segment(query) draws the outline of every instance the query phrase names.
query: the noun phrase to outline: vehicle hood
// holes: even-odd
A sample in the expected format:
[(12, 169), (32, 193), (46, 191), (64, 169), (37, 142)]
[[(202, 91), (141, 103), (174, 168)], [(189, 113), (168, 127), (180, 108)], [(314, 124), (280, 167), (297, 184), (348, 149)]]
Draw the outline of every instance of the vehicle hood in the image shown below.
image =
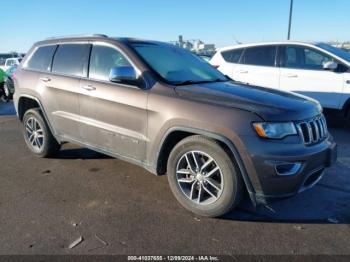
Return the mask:
[(236, 108), (249, 111), (257, 114), (266, 121), (295, 121), (307, 119), (316, 116), (322, 112), (322, 108), (317, 101), (302, 95), (290, 92), (280, 91), (275, 89), (246, 85), (231, 81), (226, 82), (221, 82), (176, 86), (175, 91), (179, 96), (196, 101), (203, 102), (215, 105)]

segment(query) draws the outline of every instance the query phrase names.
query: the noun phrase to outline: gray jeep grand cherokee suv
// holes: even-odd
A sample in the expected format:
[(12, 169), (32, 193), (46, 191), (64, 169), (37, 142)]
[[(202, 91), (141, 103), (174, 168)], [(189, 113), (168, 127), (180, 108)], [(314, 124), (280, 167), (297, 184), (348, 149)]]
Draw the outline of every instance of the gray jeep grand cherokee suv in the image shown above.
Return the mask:
[(35, 43), (16, 72), (14, 101), (18, 116), (23, 123), (24, 138), (30, 150), (40, 157), (47, 157), (56, 152), (64, 142), (71, 142), (140, 165), (156, 175), (167, 174), (171, 190), (182, 205), (194, 213), (205, 216), (220, 216), (234, 208), (246, 190), (254, 204), (265, 203), (268, 198), (291, 196), (312, 186), (321, 178), (326, 167), (330, 166), (336, 159), (336, 146), (327, 130), (326, 122), (318, 102), (296, 94), (236, 83), (190, 52), (167, 43), (126, 38), (112, 38), (101, 35), (50, 39)]

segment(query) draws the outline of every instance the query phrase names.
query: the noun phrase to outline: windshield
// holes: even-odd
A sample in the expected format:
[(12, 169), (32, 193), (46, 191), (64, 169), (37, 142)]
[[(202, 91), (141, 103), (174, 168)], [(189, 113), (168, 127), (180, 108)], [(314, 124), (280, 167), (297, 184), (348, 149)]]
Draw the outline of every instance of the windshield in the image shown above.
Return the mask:
[(345, 60), (350, 63), (350, 53), (349, 53), (345, 51), (330, 45), (323, 43), (319, 43), (315, 45), (327, 51), (332, 53), (337, 56)]
[(188, 50), (168, 44), (140, 43), (133, 43), (131, 45), (135, 51), (139, 54), (152, 69), (168, 82), (172, 84), (185, 84), (198, 83), (211, 82), (228, 81), (227, 77), (199, 57), (193, 54)]

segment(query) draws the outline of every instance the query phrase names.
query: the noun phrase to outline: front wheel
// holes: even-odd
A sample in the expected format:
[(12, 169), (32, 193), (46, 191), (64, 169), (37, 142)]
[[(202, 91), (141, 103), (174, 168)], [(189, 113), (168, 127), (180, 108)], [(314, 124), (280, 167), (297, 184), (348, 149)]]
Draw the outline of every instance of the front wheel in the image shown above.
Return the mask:
[(30, 109), (24, 114), (23, 121), (23, 132), (25, 141), (29, 149), (39, 157), (49, 157), (60, 149), (60, 145), (53, 136), (48, 126), (43, 118), (41, 113), (39, 109)]
[(216, 217), (223, 215), (236, 207), (241, 198), (242, 192), (242, 181), (236, 166), (231, 158), (215, 140), (208, 139), (202, 136), (191, 136), (179, 142), (172, 151), (169, 157), (167, 171), (168, 179), (171, 190), (179, 202), (187, 209), (201, 216)]

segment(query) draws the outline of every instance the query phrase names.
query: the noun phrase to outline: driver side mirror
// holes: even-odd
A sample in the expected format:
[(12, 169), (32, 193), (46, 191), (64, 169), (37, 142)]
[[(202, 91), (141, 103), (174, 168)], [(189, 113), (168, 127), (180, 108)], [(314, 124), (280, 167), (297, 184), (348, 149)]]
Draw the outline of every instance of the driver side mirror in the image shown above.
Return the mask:
[(335, 62), (333, 61), (329, 61), (323, 64), (323, 69), (328, 70), (336, 70), (338, 66), (339, 65)]
[(130, 66), (120, 66), (116, 67), (113, 67), (110, 71), (109, 78), (111, 82), (129, 84), (133, 84), (133, 85), (137, 84), (138, 80), (138, 78), (136, 72), (134, 68)]

